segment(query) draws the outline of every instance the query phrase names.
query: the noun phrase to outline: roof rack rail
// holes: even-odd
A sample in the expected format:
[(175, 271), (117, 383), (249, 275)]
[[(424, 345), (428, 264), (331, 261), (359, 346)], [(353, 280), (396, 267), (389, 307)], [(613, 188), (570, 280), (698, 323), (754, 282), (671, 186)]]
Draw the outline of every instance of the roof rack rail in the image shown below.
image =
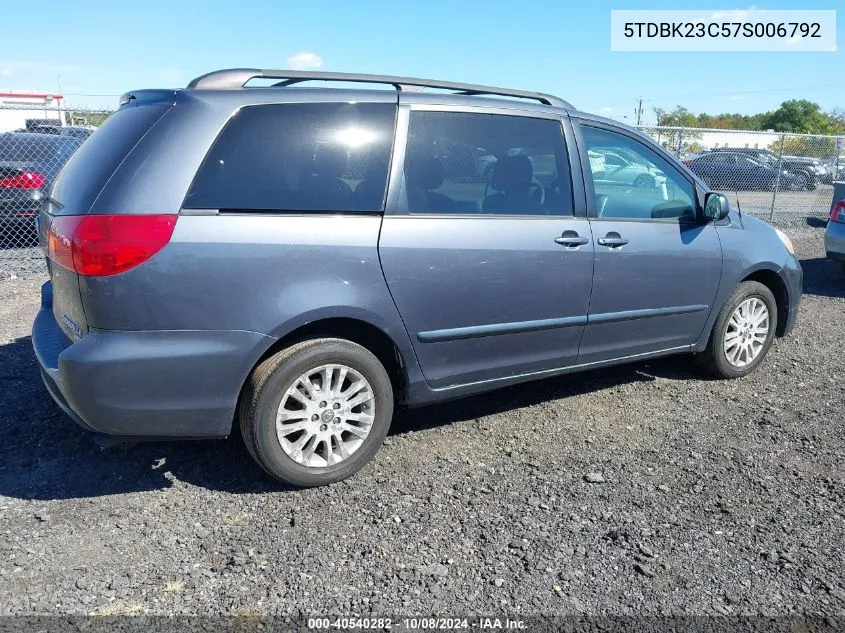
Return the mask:
[(399, 92), (407, 86), (452, 90), (464, 95), (491, 95), (524, 98), (538, 101), (543, 104), (573, 109), (570, 103), (555, 96), (537, 92), (525, 91), (471, 84), (397, 76), (368, 74), (287, 70), (270, 70), (239, 68), (214, 71), (193, 79), (186, 88), (211, 89), (228, 89), (244, 87), (247, 82), (257, 78), (278, 79), (283, 80), (273, 85), (278, 88), (308, 81), (330, 81), (385, 84), (393, 85)]

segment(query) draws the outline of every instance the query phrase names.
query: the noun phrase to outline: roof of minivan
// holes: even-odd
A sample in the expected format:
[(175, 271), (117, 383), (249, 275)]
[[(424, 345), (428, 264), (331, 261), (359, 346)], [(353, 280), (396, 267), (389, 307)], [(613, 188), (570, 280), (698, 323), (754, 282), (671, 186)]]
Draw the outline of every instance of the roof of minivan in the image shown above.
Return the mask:
[(287, 87), (311, 81), (392, 85), (397, 92), (427, 88), (447, 90), (460, 95), (494, 95), (512, 97), (536, 101), (544, 104), (572, 108), (571, 104), (556, 96), (539, 92), (450, 81), (403, 76), (372, 74), (293, 70), (273, 70), (250, 68), (229, 68), (210, 72), (196, 78), (189, 83), (187, 88), (211, 89), (230, 89), (247, 87), (247, 83), (255, 79), (278, 80), (272, 87)]
[[(578, 110), (568, 102), (558, 97), (544, 93), (445, 81), (382, 75), (336, 73), (316, 71), (269, 70), (237, 68), (210, 72), (194, 79), (183, 89), (129, 91), (121, 97), (121, 105), (137, 99), (137, 105), (142, 101), (185, 103), (197, 100), (215, 107), (236, 108), (245, 105), (330, 101), (345, 101), (422, 104), (461, 107), (485, 107), (554, 114), (565, 113), (588, 120), (629, 129), (646, 138), (645, 134), (623, 123)], [(393, 90), (366, 88), (304, 87), (300, 84), (311, 81), (340, 82), (393, 85)], [(251, 79), (282, 79), (271, 86), (246, 86)], [(426, 88), (451, 92), (432, 92)]]
[(570, 110), (560, 106), (548, 105), (523, 99), (486, 96), (449, 94), (436, 92), (425, 92), (351, 88), (301, 88), (261, 87), (259, 88), (213, 89), (181, 89), (176, 91), (176, 101), (196, 99), (210, 103), (223, 103), (234, 106), (276, 103), (335, 101), (397, 103), (414, 103), (462, 107), (479, 106), (494, 108), (515, 109), (551, 113), (558, 113)]
[(255, 105), (312, 102), (354, 102), (419, 104), (450, 107), (486, 107), (492, 109), (558, 115), (562, 114), (626, 129), (646, 140), (650, 139), (647, 134), (622, 122), (579, 110), (571, 106), (547, 105), (528, 98), (515, 98), (486, 95), (471, 95), (420, 90), (391, 90), (367, 88), (304, 87), (280, 86), (262, 86), (256, 87), (218, 88), (144, 89), (125, 93), (121, 99), (123, 105), (149, 103), (189, 104), (199, 102), (216, 109), (234, 110), (243, 106)]
[(542, 104), (529, 99), (500, 97), (484, 95), (471, 95), (426, 91), (403, 91), (366, 88), (292, 87), (267, 86), (225, 89), (192, 88), (174, 89), (146, 89), (127, 92), (122, 99), (125, 103), (132, 102), (137, 105), (147, 102), (186, 104), (199, 101), (213, 108), (234, 109), (249, 105), (313, 102), (360, 102), (420, 104), (453, 107), (486, 107), (492, 109), (551, 114), (566, 114), (575, 117), (626, 129), (646, 139), (648, 135), (624, 123), (570, 107)]

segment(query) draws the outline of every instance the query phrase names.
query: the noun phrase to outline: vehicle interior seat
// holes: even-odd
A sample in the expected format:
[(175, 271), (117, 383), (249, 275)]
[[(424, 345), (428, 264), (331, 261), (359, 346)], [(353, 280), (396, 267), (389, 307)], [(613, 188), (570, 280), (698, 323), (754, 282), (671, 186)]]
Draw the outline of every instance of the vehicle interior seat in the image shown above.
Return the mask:
[(453, 211), (455, 206), (454, 200), (448, 196), (432, 190), (438, 189), (442, 185), (444, 178), (444, 169), (442, 164), (435, 156), (425, 155), (411, 156), (406, 169), (407, 206), (410, 212), (441, 211)]
[(385, 190), (385, 185), (388, 174), (388, 164), (383, 161), (370, 159), (364, 171), (363, 178), (355, 188), (354, 193), (355, 208), (363, 210), (378, 210), (382, 209)]
[(326, 143), (317, 147), (314, 154), (309, 175), (306, 179), (307, 183), (305, 188), (319, 206), (329, 208), (343, 208), (351, 204), (353, 197), (353, 189), (340, 177), (346, 172), (348, 159), (346, 150), (342, 147)]
[(506, 214), (542, 214), (546, 212), (539, 200), (531, 195), (530, 189), (533, 181), (533, 167), (529, 158), (523, 155), (500, 156), (496, 163), (491, 176), (490, 186), (499, 192), (487, 196), (484, 201), (482, 207), (484, 211)]

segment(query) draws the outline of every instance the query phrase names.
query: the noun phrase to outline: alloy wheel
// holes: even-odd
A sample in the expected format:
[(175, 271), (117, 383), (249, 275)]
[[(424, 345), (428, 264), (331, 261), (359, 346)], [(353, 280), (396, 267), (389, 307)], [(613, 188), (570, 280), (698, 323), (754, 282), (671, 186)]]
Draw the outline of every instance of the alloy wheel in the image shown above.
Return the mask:
[(370, 432), (375, 417), (375, 401), (372, 387), (369, 382), (361, 373), (350, 367), (342, 364), (329, 364), (316, 367), (304, 373), (292, 383), (283, 396), (276, 416), (276, 433), (280, 444), (285, 453), (298, 464), (311, 468), (319, 468), (333, 466), (347, 459), (361, 447)]
[(724, 353), (729, 363), (735, 367), (742, 368), (753, 362), (760, 354), (764, 347), (769, 335), (770, 325), (770, 316), (768, 306), (758, 297), (749, 297), (740, 303), (734, 311), (728, 321), (724, 337)]

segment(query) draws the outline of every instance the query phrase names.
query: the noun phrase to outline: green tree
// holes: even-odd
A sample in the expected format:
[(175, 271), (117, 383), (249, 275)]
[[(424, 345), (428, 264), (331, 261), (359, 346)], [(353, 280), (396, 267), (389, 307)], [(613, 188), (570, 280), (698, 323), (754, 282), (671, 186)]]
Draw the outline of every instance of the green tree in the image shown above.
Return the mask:
[[(701, 147), (698, 142), (701, 138), (701, 133), (691, 130), (658, 130), (651, 134), (656, 141), (669, 151), (679, 156), (688, 153), (696, 153), (691, 147)], [(689, 110), (681, 106), (677, 106), (671, 111), (666, 111), (659, 108), (654, 108), (658, 126), (693, 128), (699, 127), (696, 115)]]
[(777, 131), (788, 132), (818, 134), (834, 134), (838, 132), (835, 119), (830, 115), (824, 113), (819, 105), (806, 99), (784, 101), (778, 109), (763, 116), (760, 123), (763, 129), (772, 129)]
[(835, 155), (836, 141), (832, 138), (823, 138), (808, 136), (786, 136), (781, 140), (776, 141), (770, 144), (769, 149), (777, 153), (782, 153), (788, 156), (798, 156), (818, 158), (828, 158)]
[(692, 127), (697, 127), (698, 121), (696, 115), (686, 108), (682, 106), (678, 105), (672, 111), (667, 111), (660, 108), (653, 108), (657, 118), (657, 126), (663, 126)]
[(702, 113), (697, 116), (698, 122), (698, 127), (720, 129), (755, 130), (760, 130), (760, 120), (764, 114), (745, 115), (734, 113), (724, 113), (716, 115), (711, 115)]
[(684, 107), (679, 105), (670, 110), (654, 108), (658, 126), (664, 126), (746, 130), (757, 131), (771, 129), (785, 132), (845, 135), (845, 110), (835, 109), (828, 113), (823, 112), (818, 104), (805, 100), (784, 101), (777, 110), (749, 115), (736, 113), (709, 114), (705, 113), (696, 114)]
[(113, 113), (110, 111), (98, 111), (68, 110), (66, 114), (68, 125), (78, 125), (99, 127)]

